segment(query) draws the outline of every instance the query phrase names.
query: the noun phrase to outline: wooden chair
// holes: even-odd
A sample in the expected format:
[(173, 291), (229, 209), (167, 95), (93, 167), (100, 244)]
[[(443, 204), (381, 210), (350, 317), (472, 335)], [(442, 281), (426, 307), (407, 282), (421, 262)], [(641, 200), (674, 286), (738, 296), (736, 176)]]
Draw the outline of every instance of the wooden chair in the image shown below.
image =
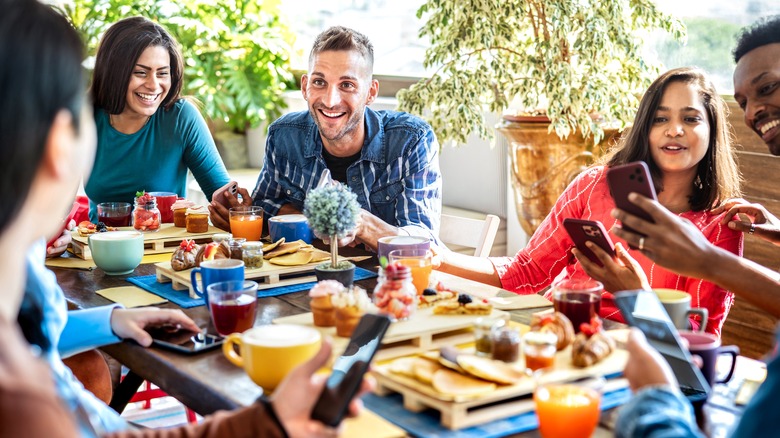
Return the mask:
[(439, 235), (440, 241), (447, 245), (454, 245), (475, 248), (473, 256), (484, 257), (489, 255), (499, 227), (500, 219), (498, 216), (489, 214), (482, 220), (446, 214), (442, 214)]

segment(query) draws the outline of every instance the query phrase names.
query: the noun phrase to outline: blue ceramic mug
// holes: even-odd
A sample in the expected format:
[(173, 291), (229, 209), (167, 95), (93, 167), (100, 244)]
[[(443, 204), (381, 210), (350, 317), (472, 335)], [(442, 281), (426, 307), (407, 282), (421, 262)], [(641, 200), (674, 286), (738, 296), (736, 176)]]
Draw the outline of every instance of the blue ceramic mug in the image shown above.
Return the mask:
[(284, 237), (286, 242), (302, 240), (309, 244), (312, 242), (313, 237), (305, 216), (301, 214), (277, 215), (268, 219), (269, 234), (274, 242)]
[[(228, 259), (219, 259), (202, 262), (199, 267), (195, 267), (191, 272), (191, 277), (192, 291), (197, 295), (204, 298), (207, 308), (209, 304), (206, 292), (209, 285), (220, 282), (235, 280), (240, 281), (244, 281), (244, 264), (242, 260)], [(197, 273), (200, 273), (202, 283), (202, 287), (198, 287)]]

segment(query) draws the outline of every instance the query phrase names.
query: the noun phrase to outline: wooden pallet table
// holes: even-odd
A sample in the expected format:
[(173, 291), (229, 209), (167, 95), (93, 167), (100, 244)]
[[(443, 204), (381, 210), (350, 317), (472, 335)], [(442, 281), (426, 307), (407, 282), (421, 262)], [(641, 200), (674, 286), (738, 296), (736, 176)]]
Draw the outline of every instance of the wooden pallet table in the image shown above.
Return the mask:
[[(185, 228), (176, 227), (172, 224), (162, 224), (160, 230), (157, 232), (144, 233), (144, 254), (173, 253), (179, 246), (182, 240), (187, 239), (191, 239), (200, 244), (211, 242), (213, 234), (222, 233), (226, 232), (211, 225), (206, 233), (188, 233)], [(91, 252), (88, 245), (88, 236), (81, 236), (75, 229), (72, 233), (72, 241), (71, 246), (74, 254), (83, 259), (88, 260), (92, 259)], [(133, 227), (119, 227), (119, 230), (133, 230)]]

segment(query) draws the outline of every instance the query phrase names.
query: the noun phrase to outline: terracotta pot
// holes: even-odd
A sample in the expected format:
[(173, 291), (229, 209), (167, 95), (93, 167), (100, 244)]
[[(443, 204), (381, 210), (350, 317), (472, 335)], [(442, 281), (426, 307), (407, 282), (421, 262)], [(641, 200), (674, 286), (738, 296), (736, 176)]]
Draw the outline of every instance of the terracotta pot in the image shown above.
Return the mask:
[(544, 117), (522, 117), (510, 116), (505, 118), (495, 127), (508, 141), (508, 152), (511, 165), (511, 178), (519, 222), (526, 233), (532, 235), (550, 211), (557, 199), (576, 176), (589, 166), (619, 137), (616, 129), (605, 129), (605, 136), (598, 145), (594, 145), (592, 136), (584, 140), (580, 134), (572, 135), (565, 139), (560, 139), (554, 132), (548, 133), (549, 121)]

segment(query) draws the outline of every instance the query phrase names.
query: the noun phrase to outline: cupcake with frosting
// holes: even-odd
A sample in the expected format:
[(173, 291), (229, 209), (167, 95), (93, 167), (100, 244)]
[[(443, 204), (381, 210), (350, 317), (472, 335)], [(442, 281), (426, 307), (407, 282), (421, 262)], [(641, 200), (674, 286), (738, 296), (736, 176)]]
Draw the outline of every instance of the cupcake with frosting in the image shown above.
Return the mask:
[(343, 337), (350, 337), (362, 316), (366, 313), (373, 312), (375, 308), (368, 296), (365, 290), (357, 286), (352, 287), (332, 296), (331, 301), (335, 309), (335, 322), (337, 335)]
[(173, 211), (174, 225), (175, 227), (186, 228), (186, 211), (195, 205), (195, 203), (182, 198), (175, 201), (171, 206), (171, 210)]
[(209, 211), (205, 206), (199, 205), (194, 205), (186, 210), (186, 230), (190, 233), (203, 233), (208, 232), (208, 227)]
[(339, 282), (335, 280), (324, 280), (319, 282), (310, 290), (309, 295), (311, 299), (310, 305), (312, 310), (314, 325), (321, 327), (333, 327), (335, 324), (335, 313), (331, 298), (334, 295), (344, 291), (344, 286)]

